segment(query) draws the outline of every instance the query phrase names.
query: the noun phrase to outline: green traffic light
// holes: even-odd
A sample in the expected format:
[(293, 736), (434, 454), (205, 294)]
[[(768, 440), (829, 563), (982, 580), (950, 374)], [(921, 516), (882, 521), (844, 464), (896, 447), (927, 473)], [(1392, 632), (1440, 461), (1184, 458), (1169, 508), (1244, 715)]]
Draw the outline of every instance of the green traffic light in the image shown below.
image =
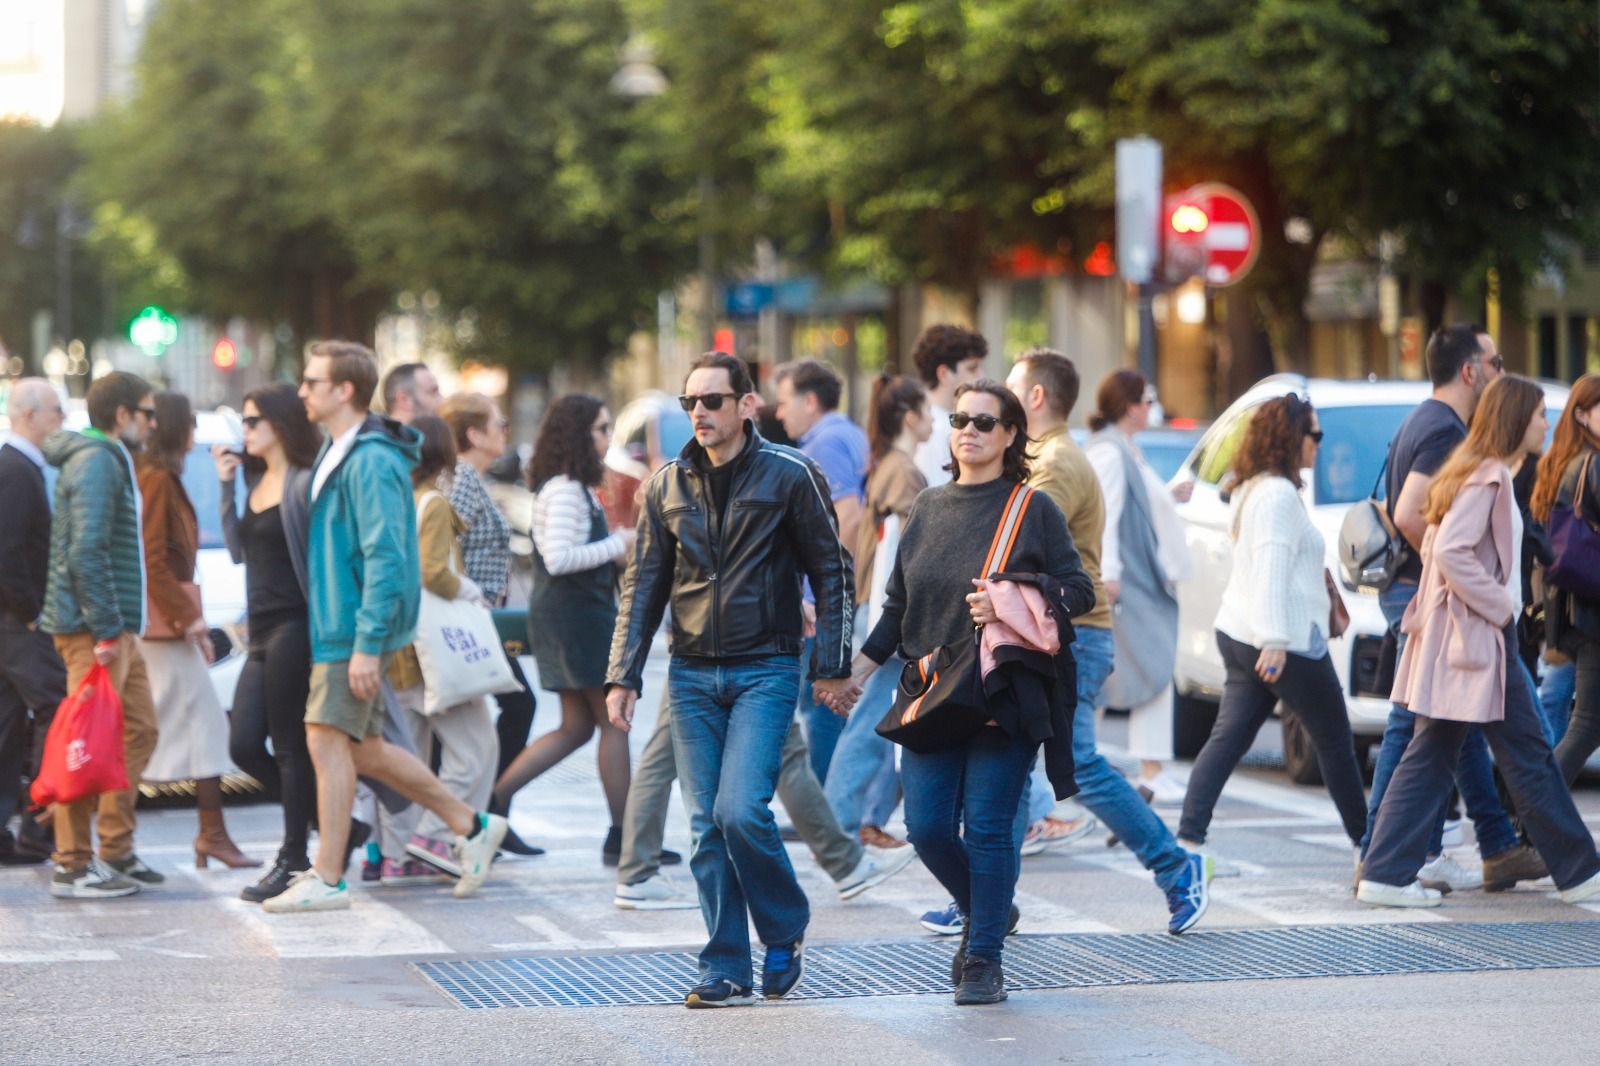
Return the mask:
[(178, 339), (179, 329), (177, 320), (163, 308), (152, 305), (144, 308), (130, 322), (127, 333), (129, 339), (149, 356), (159, 357)]

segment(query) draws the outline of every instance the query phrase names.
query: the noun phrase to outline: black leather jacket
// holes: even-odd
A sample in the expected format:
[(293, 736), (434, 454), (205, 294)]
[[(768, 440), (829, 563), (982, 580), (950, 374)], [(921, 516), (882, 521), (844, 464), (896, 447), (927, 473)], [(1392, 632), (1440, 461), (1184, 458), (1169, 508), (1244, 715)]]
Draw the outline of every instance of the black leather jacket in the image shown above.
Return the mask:
[(711, 661), (798, 654), (803, 649), (801, 576), (809, 577), (816, 601), (815, 677), (842, 678), (850, 676), (853, 612), (851, 559), (841, 544), (826, 479), (818, 467), (798, 451), (766, 441), (746, 422), (747, 445), (735, 459), (724, 521), (719, 520), (704, 470), (710, 461), (694, 439), (647, 483), (636, 543), (625, 574), (606, 683), (638, 690), (650, 644), (669, 600), (672, 608), (672, 654)]

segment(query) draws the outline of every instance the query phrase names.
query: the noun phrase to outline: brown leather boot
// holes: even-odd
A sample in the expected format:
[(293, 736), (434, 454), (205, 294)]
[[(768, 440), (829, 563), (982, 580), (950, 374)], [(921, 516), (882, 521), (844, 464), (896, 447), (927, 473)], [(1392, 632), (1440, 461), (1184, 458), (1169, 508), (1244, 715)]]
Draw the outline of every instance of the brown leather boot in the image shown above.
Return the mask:
[(261, 861), (250, 857), (241, 852), (228, 835), (223, 817), (220, 778), (196, 780), (196, 792), (200, 831), (194, 842), (196, 867), (203, 869), (208, 867), (208, 860), (214, 858), (230, 868), (260, 867)]

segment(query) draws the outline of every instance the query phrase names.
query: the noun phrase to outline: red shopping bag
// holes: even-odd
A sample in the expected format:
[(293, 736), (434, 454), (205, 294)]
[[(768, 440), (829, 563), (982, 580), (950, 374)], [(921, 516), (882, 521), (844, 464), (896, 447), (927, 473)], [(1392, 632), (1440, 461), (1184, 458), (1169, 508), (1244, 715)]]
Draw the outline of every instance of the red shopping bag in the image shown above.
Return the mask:
[(31, 786), (31, 798), (35, 804), (66, 803), (88, 796), (129, 788), (124, 759), (124, 728), (122, 704), (104, 665), (95, 664), (75, 691), (61, 703), (47, 735), (40, 773)]

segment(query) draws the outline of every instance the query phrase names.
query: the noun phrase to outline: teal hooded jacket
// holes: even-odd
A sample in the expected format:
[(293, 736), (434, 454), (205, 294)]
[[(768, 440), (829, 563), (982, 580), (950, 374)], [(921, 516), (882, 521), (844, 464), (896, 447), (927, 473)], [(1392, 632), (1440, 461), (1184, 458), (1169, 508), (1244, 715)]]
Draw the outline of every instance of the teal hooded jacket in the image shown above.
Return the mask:
[(45, 440), (42, 450), (48, 462), (59, 469), (54, 498), (46, 596), (40, 624), (43, 631), (61, 635), (89, 632), (98, 640), (112, 640), (124, 633), (140, 634), (143, 630), (145, 603), (144, 549), (140, 529), (135, 477), (129, 454), (120, 443), (93, 428), (81, 434), (62, 430)]
[[(345, 662), (356, 652), (376, 656), (396, 651), (412, 642), (418, 614), (421, 582), (411, 471), (420, 458), (420, 433), (393, 420), (369, 414), (350, 449), (310, 504), (307, 568), (312, 656), (313, 662)], [(332, 444), (325, 442), (317, 467)]]

